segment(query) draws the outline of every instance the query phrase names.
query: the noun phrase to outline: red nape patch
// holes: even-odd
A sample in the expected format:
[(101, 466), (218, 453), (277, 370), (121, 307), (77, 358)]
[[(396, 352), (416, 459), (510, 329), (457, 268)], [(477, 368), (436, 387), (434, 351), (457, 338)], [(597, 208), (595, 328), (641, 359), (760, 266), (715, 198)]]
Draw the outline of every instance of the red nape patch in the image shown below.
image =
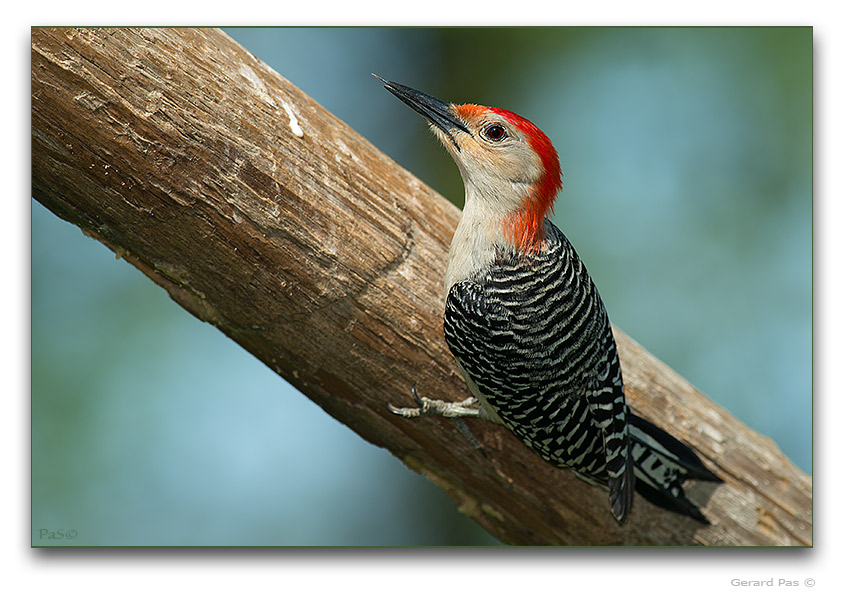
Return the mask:
[(543, 222), (546, 215), (553, 207), (554, 200), (562, 185), (560, 164), (557, 153), (548, 137), (530, 121), (508, 110), (499, 108), (489, 108), (489, 110), (505, 118), (528, 138), (528, 142), (541, 160), (543, 174), (531, 194), (526, 197), (523, 207), (512, 215), (506, 223), (507, 231), (524, 251), (537, 252), (544, 238)]

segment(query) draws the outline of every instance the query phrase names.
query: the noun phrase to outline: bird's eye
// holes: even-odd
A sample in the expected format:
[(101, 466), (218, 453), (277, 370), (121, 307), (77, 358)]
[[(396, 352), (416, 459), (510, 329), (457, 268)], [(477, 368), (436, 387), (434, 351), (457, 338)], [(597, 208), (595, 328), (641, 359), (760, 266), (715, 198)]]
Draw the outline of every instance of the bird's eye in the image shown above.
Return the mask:
[(492, 124), (488, 126), (482, 131), (484, 135), (487, 139), (498, 142), (502, 140), (507, 137), (507, 133), (504, 127), (498, 124)]

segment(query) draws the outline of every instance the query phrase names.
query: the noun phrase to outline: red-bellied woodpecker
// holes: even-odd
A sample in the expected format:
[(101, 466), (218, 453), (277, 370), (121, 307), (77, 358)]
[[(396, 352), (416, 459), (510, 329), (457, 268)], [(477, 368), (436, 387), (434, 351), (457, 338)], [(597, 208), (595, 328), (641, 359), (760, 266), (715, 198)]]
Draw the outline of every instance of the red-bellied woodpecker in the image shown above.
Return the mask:
[(468, 104), (451, 104), (411, 88), (381, 79), (390, 92), (424, 116), (459, 168), (465, 187), (465, 206), (451, 245), (445, 277), (444, 336), (474, 397), (459, 403), (415, 397), (420, 408), (389, 408), (401, 416), (476, 417), (503, 424), (548, 462), (571, 470), (586, 482), (608, 488), (612, 515), (622, 523), (631, 510), (634, 488), (653, 503), (709, 523), (697, 507), (684, 496), (682, 485), (687, 478), (719, 482), (690, 448), (630, 411), (625, 399), (621, 370), (611, 326), (600, 296), (577, 253), (562, 232), (546, 218), (562, 183), (558, 156), (547, 136), (528, 120), (507, 110)]

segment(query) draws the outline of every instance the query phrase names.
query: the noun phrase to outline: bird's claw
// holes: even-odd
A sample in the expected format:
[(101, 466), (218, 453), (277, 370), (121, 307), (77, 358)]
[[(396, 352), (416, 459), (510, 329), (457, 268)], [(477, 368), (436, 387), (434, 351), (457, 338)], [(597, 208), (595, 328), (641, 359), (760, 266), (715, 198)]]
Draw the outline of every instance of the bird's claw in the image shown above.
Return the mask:
[(417, 391), (416, 384), (412, 384), (411, 393), (418, 407), (419, 408), (402, 408), (396, 407), (391, 404), (387, 404), (388, 410), (394, 414), (408, 418), (414, 418), (431, 414), (431, 407), (429, 403), (434, 402), (428, 399), (420, 397)]
[(423, 399), (419, 396), (417, 391), (416, 384), (414, 383), (411, 388), (411, 393), (415, 401), (420, 407), (424, 407), (424, 403)]

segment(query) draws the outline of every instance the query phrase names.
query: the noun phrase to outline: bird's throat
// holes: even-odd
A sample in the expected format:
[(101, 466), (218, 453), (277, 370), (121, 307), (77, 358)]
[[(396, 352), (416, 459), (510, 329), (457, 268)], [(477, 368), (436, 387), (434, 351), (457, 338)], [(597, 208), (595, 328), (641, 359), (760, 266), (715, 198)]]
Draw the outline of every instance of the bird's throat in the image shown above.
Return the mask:
[(467, 202), (452, 241), (445, 278), (445, 287), (446, 295), (453, 284), (474, 276), (489, 268), (503, 252), (528, 255), (539, 252), (545, 238), (544, 223), (544, 212), (539, 213), (535, 210), (523, 209), (490, 217), (473, 202)]

